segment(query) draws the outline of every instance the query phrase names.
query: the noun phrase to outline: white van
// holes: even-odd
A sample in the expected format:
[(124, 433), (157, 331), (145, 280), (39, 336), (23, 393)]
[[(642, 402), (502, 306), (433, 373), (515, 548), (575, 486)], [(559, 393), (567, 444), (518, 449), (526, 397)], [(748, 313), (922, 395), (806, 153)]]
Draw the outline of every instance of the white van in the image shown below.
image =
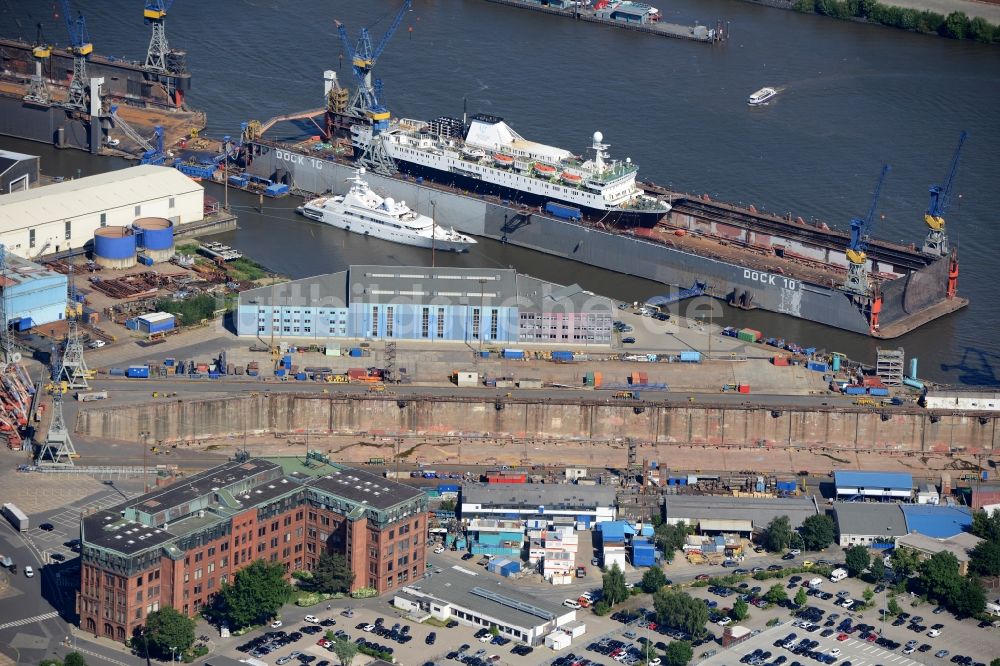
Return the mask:
[(823, 579), (819, 577), (815, 577), (808, 582), (808, 586), (813, 589), (819, 589), (823, 583)]
[(846, 569), (842, 568), (835, 568), (830, 574), (830, 581), (835, 583), (843, 580), (848, 577), (848, 573)]

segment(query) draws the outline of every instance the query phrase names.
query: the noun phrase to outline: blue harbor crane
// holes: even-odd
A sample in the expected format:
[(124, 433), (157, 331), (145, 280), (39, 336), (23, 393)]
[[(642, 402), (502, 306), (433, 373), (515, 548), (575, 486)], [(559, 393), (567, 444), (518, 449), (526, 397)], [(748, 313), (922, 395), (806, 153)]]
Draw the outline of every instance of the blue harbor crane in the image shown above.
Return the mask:
[(372, 80), (371, 73), (377, 60), (400, 25), (404, 16), (411, 8), (412, 0), (405, 0), (389, 27), (377, 45), (373, 47), (371, 38), (367, 27), (362, 27), (356, 47), (352, 45), (345, 26), (338, 21), (337, 28), (346, 54), (350, 57), (353, 71), (357, 84), (357, 90), (348, 107), (347, 114), (371, 123), (375, 134), (389, 127), (390, 113), (381, 102), (381, 82)]
[(949, 205), (952, 188), (956, 174), (963, 145), (968, 136), (967, 131), (962, 131), (952, 159), (949, 172), (944, 186), (934, 185), (930, 186), (930, 201), (924, 219), (928, 227), (928, 234), (922, 249), (922, 253), (938, 256), (945, 256), (949, 254), (948, 240), (945, 229), (945, 222), (944, 215)]
[(145, 23), (151, 26), (152, 32), (145, 63), (145, 69), (159, 73), (168, 73), (167, 58), (169, 50), (165, 29), (165, 18), (174, 0), (145, 0), (143, 16)]
[(867, 254), (868, 243), (877, 205), (885, 178), (890, 169), (889, 165), (884, 164), (874, 192), (870, 208), (865, 219), (855, 218), (851, 220), (851, 236), (850, 243), (846, 251), (846, 257), (849, 263), (847, 279), (844, 284), (845, 289), (856, 294), (867, 296), (873, 293), (868, 279)]
[(85, 110), (87, 103), (87, 80), (86, 63), (89, 56), (93, 51), (93, 46), (90, 41), (85, 19), (81, 11), (75, 20), (71, 17), (73, 13), (69, 0), (61, 0), (63, 13), (70, 39), (69, 51), (74, 57), (74, 68), (69, 90), (66, 106), (80, 110)]

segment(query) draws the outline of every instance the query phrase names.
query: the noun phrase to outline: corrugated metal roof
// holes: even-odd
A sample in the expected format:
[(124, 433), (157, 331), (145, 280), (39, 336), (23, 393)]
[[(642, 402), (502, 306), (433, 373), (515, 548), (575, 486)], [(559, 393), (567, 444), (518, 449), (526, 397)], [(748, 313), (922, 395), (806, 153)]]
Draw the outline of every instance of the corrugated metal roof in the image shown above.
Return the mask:
[(908, 532), (914, 532), (934, 538), (943, 539), (962, 533), (972, 522), (972, 513), (967, 507), (961, 507), (908, 504), (901, 507), (906, 523)]
[(700, 519), (699, 524), (700, 530), (705, 531), (738, 532), (748, 532), (753, 530), (753, 524), (751, 520), (725, 519)]
[(164, 197), (204, 190), (201, 186), (174, 168), (149, 165), (141, 165), (8, 194), (0, 195), (0, 233), (83, 216)]
[(156, 312), (139, 316), (138, 319), (139, 319), (148, 323), (155, 323), (174, 319), (174, 315), (166, 312)]
[(900, 490), (912, 490), (913, 486), (912, 474), (905, 473), (871, 471), (834, 471), (834, 482), (837, 487), (858, 488), (874, 488)]
[(907, 533), (906, 521), (899, 505), (894, 503), (860, 502), (835, 502), (834, 507), (834, 518), (840, 534), (845, 535), (872, 536), (889, 538), (903, 535)]
[(693, 524), (703, 519), (751, 520), (761, 529), (774, 518), (780, 516), (788, 516), (793, 528), (800, 526), (805, 519), (817, 513), (817, 507), (811, 497), (781, 498), (759, 498), (716, 496), (682, 495), (670, 495), (665, 498), (666, 518), (672, 522), (680, 520)]

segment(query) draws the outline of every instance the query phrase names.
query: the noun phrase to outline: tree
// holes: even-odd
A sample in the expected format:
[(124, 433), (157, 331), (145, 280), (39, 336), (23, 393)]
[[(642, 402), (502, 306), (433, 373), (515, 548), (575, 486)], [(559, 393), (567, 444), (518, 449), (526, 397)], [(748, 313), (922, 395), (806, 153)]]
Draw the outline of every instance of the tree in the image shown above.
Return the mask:
[(766, 548), (774, 553), (788, 548), (793, 533), (788, 516), (778, 516), (771, 520), (765, 529), (764, 536), (764, 543)]
[(442, 500), (439, 507), (441, 511), (455, 511), (456, 507), (456, 500), (452, 498)]
[(676, 524), (671, 524), (663, 523), (655, 528), (655, 541), (662, 550), (669, 561), (674, 551), (682, 549), (684, 544), (685, 537), (690, 533), (687, 524), (683, 521)]
[(767, 602), (774, 604), (778, 604), (788, 599), (787, 594), (783, 585), (779, 584), (772, 585), (764, 596)]
[(693, 598), (685, 592), (667, 587), (663, 587), (654, 594), (653, 603), (658, 623), (671, 628), (684, 630), (694, 638), (698, 638), (705, 634), (705, 625), (708, 620), (708, 609), (705, 603), (700, 600)]
[(1000, 666), (1000, 658), (995, 658), (991, 660), (990, 665), (991, 666)]
[(152, 612), (147, 616), (145, 626), (145, 639), (142, 644), (151, 656), (163, 658), (173, 658), (174, 651), (180, 653), (190, 648), (195, 640), (195, 620), (182, 614), (172, 607), (166, 606)]
[(982, 541), (970, 552), (970, 567), (976, 573), (986, 576), (995, 576), (1000, 575), (1000, 541)]
[(291, 585), (284, 579), (284, 566), (280, 563), (258, 560), (236, 573), (232, 584), (224, 583), (217, 597), (217, 613), (225, 619), (232, 628), (240, 628), (256, 624), (261, 624), (275, 616), (283, 604), (290, 599), (292, 592)]
[(975, 17), (970, 21), (969, 32), (971, 38), (983, 43), (989, 43), (994, 40), (995, 28), (990, 23), (981, 17)]
[(890, 559), (894, 571), (904, 577), (916, 572), (919, 561), (919, 555), (912, 549), (904, 547), (896, 547), (893, 552)]
[(792, 549), (804, 550), (806, 547), (805, 542), (802, 537), (799, 533), (793, 531), (789, 543), (789, 547)]
[(984, 510), (977, 510), (972, 517), (972, 523), (970, 530), (972, 534), (988, 541), (1000, 541), (1000, 510), (995, 510), (989, 513)]
[(607, 602), (602, 599), (595, 603), (593, 607), (593, 611), (595, 615), (599, 616), (603, 616), (608, 614), (611, 610), (610, 606)]
[(985, 612), (986, 598), (983, 589), (977, 580), (968, 578), (961, 578), (955, 588), (951, 597), (948, 601), (948, 605), (958, 617), (970, 617)]
[(969, 31), (969, 20), (966, 14), (960, 11), (956, 11), (949, 14), (945, 21), (945, 35), (955, 39), (964, 39), (967, 35)]
[(902, 611), (896, 598), (892, 597), (888, 600), (887, 609), (890, 615), (894, 616), (898, 616)]
[(358, 646), (354, 642), (345, 640), (339, 637), (333, 641), (332, 652), (337, 658), (341, 666), (350, 666), (355, 656), (358, 652)]
[(863, 597), (866, 602), (870, 603), (874, 597), (875, 594), (871, 587), (867, 586), (863, 591)]
[(690, 662), (693, 657), (693, 650), (691, 644), (685, 641), (672, 641), (666, 648), (664, 655), (667, 666), (685, 666)]
[(828, 515), (822, 514), (807, 517), (799, 529), (799, 533), (803, 539), (806, 549), (815, 551), (824, 549), (834, 541), (835, 535), (835, 528), (833, 520)]
[(795, 605), (800, 607), (806, 604), (808, 599), (806, 591), (804, 587), (800, 587), (795, 596), (794, 601)]
[(864, 546), (860, 545), (856, 545), (846, 549), (846, 567), (849, 575), (856, 578), (860, 573), (866, 569), (870, 563), (870, 555), (868, 549)]
[(349, 567), (344, 557), (338, 554), (323, 553), (320, 556), (315, 568), (312, 573), (312, 578), (309, 583), (309, 587), (315, 591), (328, 594), (343, 593), (349, 592), (354, 579), (354, 573)]
[(730, 613), (730, 616), (736, 621), (741, 621), (747, 617), (749, 613), (749, 606), (747, 602), (738, 598), (734, 603)]
[(63, 662), (63, 666), (87, 666), (86, 662), (82, 654), (78, 652), (73, 652), (68, 654)]
[(876, 556), (871, 559), (869, 568), (873, 581), (877, 583), (883, 580), (885, 576), (885, 566), (881, 556)]
[(653, 593), (662, 587), (667, 584), (667, 579), (661, 567), (654, 565), (647, 570), (644, 574), (641, 581), (641, 587), (644, 592)]
[(943, 602), (951, 596), (960, 578), (958, 561), (954, 554), (946, 551), (942, 551), (934, 554), (919, 564), (920, 578), (921, 584), (928, 595)]
[(609, 570), (604, 573), (603, 578), (603, 592), (602, 599), (606, 601), (611, 607), (630, 597), (623, 571), (619, 567), (616, 561)]

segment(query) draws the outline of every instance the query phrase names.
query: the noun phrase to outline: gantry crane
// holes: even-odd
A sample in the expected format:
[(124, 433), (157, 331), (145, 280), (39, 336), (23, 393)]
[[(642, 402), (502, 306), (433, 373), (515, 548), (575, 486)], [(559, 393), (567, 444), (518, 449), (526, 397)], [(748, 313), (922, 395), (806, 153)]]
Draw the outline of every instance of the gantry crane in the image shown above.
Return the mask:
[(352, 67), (358, 88), (347, 109), (348, 114), (371, 123), (376, 133), (388, 127), (390, 114), (380, 100), (381, 82), (372, 80), (371, 72), (389, 40), (398, 28), (406, 12), (411, 8), (412, 0), (405, 0), (402, 6), (395, 16), (391, 24), (377, 45), (373, 48), (367, 26), (362, 28), (356, 47), (352, 45), (345, 26), (337, 20), (338, 33), (342, 41), (345, 52), (351, 59)]
[(45, 78), (46, 63), (48, 63), (51, 55), (52, 47), (45, 41), (41, 23), (38, 23), (32, 54), (35, 59), (35, 73), (31, 78), (28, 91), (24, 98), (25, 101), (45, 105), (49, 104), (51, 97)]
[(167, 55), (169, 51), (168, 43), (165, 31), (165, 19), (168, 11), (175, 0), (145, 0), (143, 17), (145, 23), (151, 25), (152, 33), (146, 56), (145, 68), (150, 71), (164, 74), (168, 73), (167, 60)]
[(928, 234), (922, 249), (923, 253), (937, 256), (945, 256), (949, 254), (948, 240), (946, 232), (944, 215), (950, 202), (950, 196), (956, 174), (963, 145), (968, 136), (967, 131), (962, 131), (952, 159), (949, 172), (944, 186), (932, 185), (930, 189), (930, 201), (924, 219), (928, 227)]
[(85, 19), (81, 11), (75, 20), (71, 17), (72, 11), (69, 0), (62, 0), (63, 12), (70, 38), (70, 45), (69, 50), (74, 57), (74, 69), (69, 89), (69, 93), (66, 105), (71, 108), (85, 110), (87, 105), (87, 79), (86, 62), (94, 47), (90, 41)]
[(855, 218), (851, 220), (851, 240), (846, 252), (846, 257), (849, 263), (847, 279), (844, 284), (845, 289), (856, 294), (867, 296), (871, 294), (872, 290), (868, 277), (867, 256), (866, 252), (877, 204), (885, 177), (890, 169), (889, 165), (884, 164), (874, 192), (870, 208), (865, 219)]

